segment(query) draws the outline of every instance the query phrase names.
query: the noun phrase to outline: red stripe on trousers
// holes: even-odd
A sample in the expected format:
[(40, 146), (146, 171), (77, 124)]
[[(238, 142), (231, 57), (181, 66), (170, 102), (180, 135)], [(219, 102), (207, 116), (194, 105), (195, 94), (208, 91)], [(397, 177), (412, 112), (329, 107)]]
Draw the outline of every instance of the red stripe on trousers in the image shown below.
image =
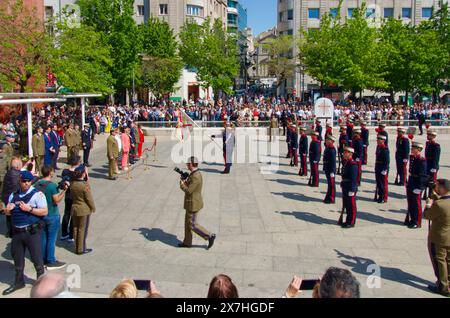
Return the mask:
[(407, 163), (403, 162), (403, 180), (401, 180), (403, 184), (404, 183), (406, 186), (407, 174)]
[(352, 207), (352, 221), (351, 225), (354, 225), (355, 224), (356, 216), (356, 200), (355, 202), (356, 192), (355, 195), (351, 197)]
[(422, 216), (421, 198), (421, 194), (418, 194), (417, 197), (418, 216), (417, 222), (418, 222), (417, 226), (421, 226)]
[(384, 199), (387, 203), (388, 199), (388, 175), (382, 177), (384, 177), (384, 189), (385, 187), (384, 191), (385, 189), (384, 194)]

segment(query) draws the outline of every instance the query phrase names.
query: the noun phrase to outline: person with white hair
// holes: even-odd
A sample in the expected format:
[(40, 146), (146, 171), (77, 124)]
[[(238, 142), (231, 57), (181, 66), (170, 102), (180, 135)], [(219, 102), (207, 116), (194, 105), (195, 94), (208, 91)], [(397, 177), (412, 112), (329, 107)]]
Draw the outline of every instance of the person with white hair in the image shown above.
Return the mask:
[(63, 274), (59, 273), (51, 272), (47, 272), (38, 279), (33, 286), (30, 292), (30, 298), (76, 298), (73, 294), (69, 292), (67, 287), (66, 280)]

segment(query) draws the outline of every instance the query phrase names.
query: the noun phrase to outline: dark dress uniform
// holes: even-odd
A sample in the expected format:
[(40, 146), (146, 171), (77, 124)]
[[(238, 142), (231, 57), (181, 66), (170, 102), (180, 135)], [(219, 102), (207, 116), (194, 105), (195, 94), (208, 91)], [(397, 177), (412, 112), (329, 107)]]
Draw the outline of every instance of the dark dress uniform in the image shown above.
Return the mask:
[(346, 221), (343, 225), (341, 219), (339, 224), (348, 227), (352, 227), (355, 225), (357, 212), (356, 199), (356, 195), (358, 188), (357, 182), (358, 168), (358, 163), (354, 160), (348, 160), (344, 161), (341, 184), (343, 203), (343, 209), (345, 209), (347, 215), (346, 217)]
[(309, 157), (311, 173), (308, 185), (312, 187), (318, 187), (319, 185), (319, 172), (318, 168), (321, 155), (320, 146), (320, 141), (317, 139), (311, 141), (310, 146), (309, 153)]
[(8, 202), (16, 205), (11, 212), (12, 228), (12, 232), (11, 253), (14, 261), (15, 271), (15, 279), (13, 287), (9, 288), (3, 292), (6, 295), (14, 291), (25, 286), (24, 268), (25, 266), (25, 252), (28, 249), (33, 264), (37, 274), (37, 278), (44, 274), (44, 268), (41, 244), (41, 230), (44, 223), (42, 217), (37, 216), (28, 211), (22, 211), (17, 202), (22, 201), (34, 208), (42, 209), (47, 207), (47, 203), (44, 194), (31, 186), (27, 191), (23, 193), (19, 190), (11, 195)]
[(367, 150), (368, 152), (369, 142), (369, 131), (367, 128), (363, 127), (361, 127), (361, 136), (363, 143), (364, 150), (363, 153), (363, 159), (362, 163), (363, 165), (367, 165), (368, 157)]
[(353, 124), (351, 123), (349, 124), (347, 124), (346, 132), (349, 143), (349, 146), (351, 146), (351, 142), (353, 137)]
[(323, 169), (326, 176), (328, 188), (327, 186), (327, 193), (323, 203), (335, 203), (335, 196), (336, 188), (335, 184), (336, 164), (336, 150), (334, 145), (330, 145), (325, 148), (323, 156)]
[(52, 157), (52, 166), (55, 170), (58, 169), (57, 164), (58, 159), (60, 150), (60, 139), (61, 139), (57, 132), (54, 130), (53, 129), (50, 133), (51, 140), (53, 149), (55, 150)]
[(290, 141), (291, 153), (291, 160), (290, 165), (298, 167), (298, 135), (297, 128), (295, 127), (293, 127), (291, 131)]
[(308, 140), (307, 135), (303, 132), (300, 137), (299, 148), (300, 162), (300, 166), (299, 175), (302, 176), (307, 176), (308, 172), (307, 166), (308, 146)]
[(357, 181), (359, 187), (361, 183), (362, 173), (362, 162), (364, 154), (364, 145), (362, 140), (360, 136), (356, 135), (353, 138), (352, 142), (352, 146), (354, 149), (353, 159), (355, 160), (358, 166), (358, 172)]
[(90, 165), (89, 162), (90, 151), (92, 147), (92, 140), (90, 131), (88, 129), (87, 131), (84, 129), (81, 134), (82, 143), (83, 151), (83, 161), (84, 165), (88, 166)]
[(230, 128), (225, 128), (225, 129), (222, 135), (223, 147), (223, 153), (225, 165), (225, 168), (224, 173), (230, 173), (231, 167), (232, 167), (233, 155), (234, 148), (235, 144), (235, 136), (233, 130)]
[(408, 138), (404, 136), (397, 138), (395, 158), (396, 162), (397, 175), (399, 179), (395, 184), (400, 185), (405, 185), (407, 178), (407, 165), (410, 153), (410, 142)]
[(439, 168), (441, 149), (440, 145), (434, 140), (430, 141), (427, 141), (425, 151), (425, 156), (427, 163), (428, 187), (425, 187), (424, 196), (425, 198), (427, 195), (427, 188), (428, 188), (428, 195), (432, 195), (433, 191), (430, 187), (437, 181), (437, 175)]
[(339, 137), (338, 156), (338, 161), (339, 159), (337, 174), (341, 174), (341, 166), (343, 166), (343, 156), (344, 148), (348, 146), (349, 146), (349, 142), (347, 133), (342, 131)]
[(325, 144), (325, 143), (328, 137), (333, 135), (333, 131), (332, 127), (327, 126), (326, 129), (324, 141), (324, 146)]
[(426, 186), (428, 177), (426, 173), (427, 169), (427, 163), (426, 159), (420, 156), (410, 156), (410, 163), (409, 176), (407, 184), (407, 192), (408, 212), (405, 221), (405, 225), (412, 227), (421, 227), (422, 214), (421, 195)]
[(288, 126), (288, 128), (285, 134), (286, 136), (286, 142), (288, 150), (288, 154), (287, 154), (286, 158), (291, 158), (292, 156), (291, 141), (290, 143), (291, 137), (291, 130)]
[(382, 145), (378, 145), (376, 151), (375, 173), (376, 179), (376, 191), (375, 200), (379, 203), (383, 203), (388, 201), (388, 180), (390, 159), (390, 155), (388, 147), (384, 144)]

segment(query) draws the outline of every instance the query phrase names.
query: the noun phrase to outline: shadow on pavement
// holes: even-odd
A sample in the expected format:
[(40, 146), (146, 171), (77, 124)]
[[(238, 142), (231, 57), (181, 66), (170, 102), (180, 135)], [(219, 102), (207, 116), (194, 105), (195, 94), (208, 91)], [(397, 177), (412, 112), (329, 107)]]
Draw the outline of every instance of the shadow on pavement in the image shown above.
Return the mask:
[(272, 194), (282, 196), (288, 199), (305, 202), (318, 202), (322, 203), (323, 202), (322, 199), (320, 199), (313, 197), (306, 196), (302, 194), (291, 192), (271, 192)]
[(140, 228), (136, 229), (133, 229), (133, 231), (139, 231), (142, 236), (144, 236), (147, 240), (152, 241), (159, 241), (165, 244), (170, 246), (177, 247), (178, 243), (180, 243), (180, 242), (176, 236), (172, 234), (164, 232), (162, 229), (156, 228), (151, 229), (147, 228)]
[(337, 220), (333, 220), (325, 218), (322, 217), (308, 212), (296, 212), (280, 211), (282, 212), (277, 212), (282, 215), (293, 216), (298, 219), (307, 222), (317, 224), (324, 224), (335, 225), (337, 224)]
[(392, 267), (381, 266), (375, 263), (373, 260), (365, 258), (351, 256), (341, 252), (336, 249), (334, 251), (336, 252), (338, 257), (344, 265), (348, 266), (355, 273), (366, 275), (373, 275), (373, 273), (368, 266), (374, 264), (379, 266), (381, 278), (384, 279), (396, 282), (401, 283), (410, 287), (416, 288), (424, 291), (428, 291), (427, 285), (435, 285), (429, 281), (414, 275), (406, 272), (400, 269)]

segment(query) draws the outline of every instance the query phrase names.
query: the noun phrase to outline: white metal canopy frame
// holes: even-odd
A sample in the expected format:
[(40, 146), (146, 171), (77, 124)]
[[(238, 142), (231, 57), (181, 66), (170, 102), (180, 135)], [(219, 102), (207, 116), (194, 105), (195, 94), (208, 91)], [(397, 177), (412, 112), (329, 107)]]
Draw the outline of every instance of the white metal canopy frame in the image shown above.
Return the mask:
[(39, 98), (43, 97), (65, 99), (81, 99), (82, 127), (83, 127), (85, 123), (85, 118), (86, 98), (92, 98), (104, 96), (102, 94), (90, 93), (69, 93), (65, 94), (57, 93), (0, 93), (0, 101), (4, 98)]
[(28, 154), (30, 158), (33, 157), (32, 140), (32, 104), (41, 103), (47, 103), (64, 102), (67, 100), (64, 98), (33, 98), (11, 99), (3, 99), (4, 96), (0, 96), (0, 105), (10, 105), (27, 104), (27, 122), (28, 144)]

